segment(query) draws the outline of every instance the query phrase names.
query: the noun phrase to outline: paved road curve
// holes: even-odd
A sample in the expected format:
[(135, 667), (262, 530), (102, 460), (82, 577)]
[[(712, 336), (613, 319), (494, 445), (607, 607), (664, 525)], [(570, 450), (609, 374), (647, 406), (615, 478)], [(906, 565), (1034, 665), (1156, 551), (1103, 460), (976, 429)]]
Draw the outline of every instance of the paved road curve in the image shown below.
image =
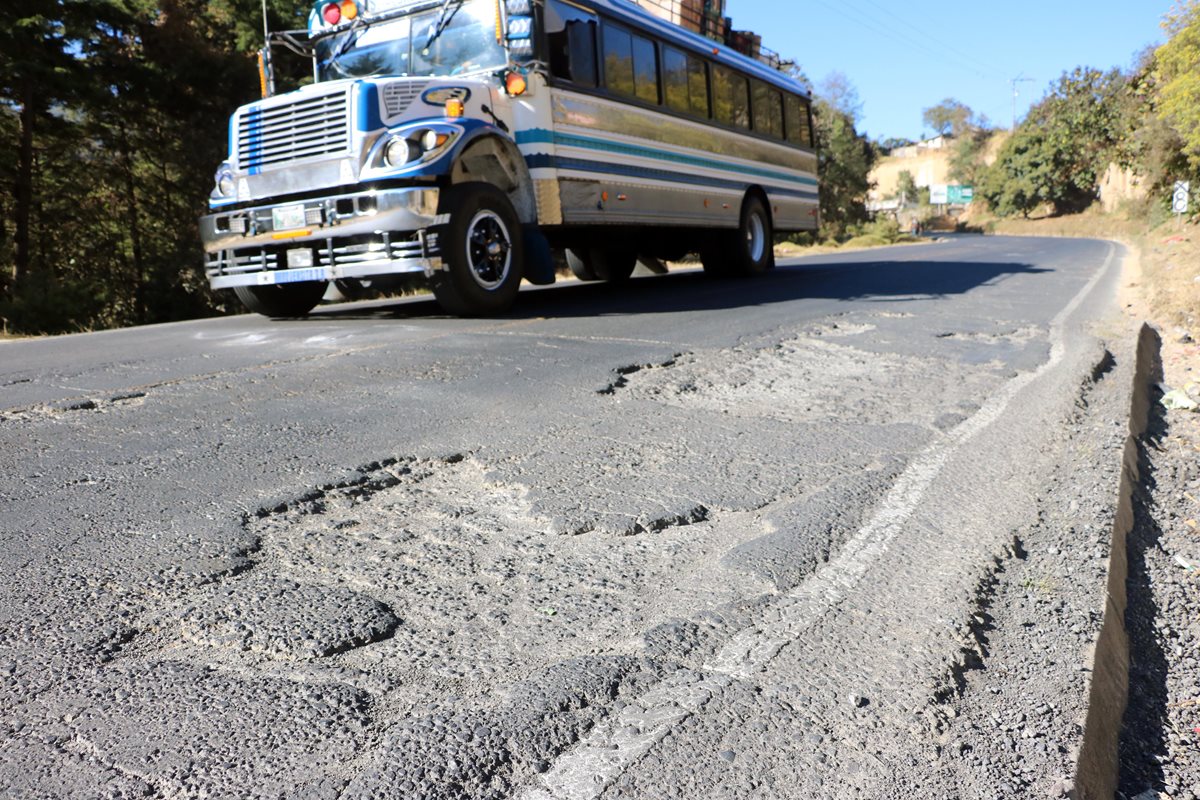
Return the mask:
[(898, 791), (897, 766), (917, 764), (926, 745), (911, 724), (952, 676), (979, 571), (1023, 523), (1053, 455), (1045, 444), (1096, 355), (1091, 323), (1109, 310), (1120, 254), (1106, 242), (966, 238), (933, 244), (787, 262), (759, 281), (713, 282), (694, 272), (637, 280), (625, 288), (575, 284), (524, 293), (512, 315), (500, 320), (447, 320), (426, 300), (329, 307), (305, 321), (273, 322), (250, 316), (0, 345), (0, 794), (9, 797), (875, 797)]

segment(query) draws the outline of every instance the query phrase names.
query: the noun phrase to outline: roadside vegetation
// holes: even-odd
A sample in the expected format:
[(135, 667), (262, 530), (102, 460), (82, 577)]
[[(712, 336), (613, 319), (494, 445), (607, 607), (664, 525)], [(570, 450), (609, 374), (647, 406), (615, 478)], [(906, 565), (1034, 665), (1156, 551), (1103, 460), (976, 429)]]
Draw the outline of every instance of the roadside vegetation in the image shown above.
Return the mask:
[[(1063, 75), (1000, 147), (994, 161), (988, 164), (982, 148), (974, 159), (961, 159), (978, 175), (977, 192), (987, 210), (973, 213), (967, 225), (987, 233), (1075, 236), (1121, 239), (1139, 250), (1140, 274), (1134, 279), (1149, 316), (1165, 327), (1167, 338), (1200, 339), (1200, 232), (1196, 226), (1200, 216), (1200, 1), (1191, 0), (1178, 6), (1163, 22), (1169, 40), (1159, 48), (1142, 53), (1132, 71), (1103, 71), (1081, 67)], [(1116, 172), (1128, 176), (1134, 191), (1120, 202), (1099, 203), (1101, 182)], [(1190, 214), (1178, 219), (1171, 211), (1172, 187), (1180, 180), (1191, 184)]]

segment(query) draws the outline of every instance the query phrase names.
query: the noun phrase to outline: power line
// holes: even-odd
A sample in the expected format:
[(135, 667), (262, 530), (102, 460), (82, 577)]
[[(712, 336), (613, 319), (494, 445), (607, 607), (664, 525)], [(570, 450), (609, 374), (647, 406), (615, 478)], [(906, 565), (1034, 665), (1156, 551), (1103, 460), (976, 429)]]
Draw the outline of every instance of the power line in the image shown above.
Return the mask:
[(900, 39), (934, 58), (961, 69), (965, 69), (983, 78), (994, 77), (981, 70), (977, 66), (967, 63), (946, 53), (932, 48), (899, 31), (882, 29), (876, 24), (875, 20), (860, 9), (852, 6), (847, 7), (836, 5), (825, 0), (813, 0), (818, 4), (842, 16), (852, 23), (881, 37), (888, 40)]
[[(878, 11), (890, 17), (947, 52), (953, 53), (962, 58), (983, 67), (995, 77), (1003, 76), (1003, 71), (971, 54), (964, 52), (934, 36), (926, 30), (919, 27), (872, 0), (863, 0), (869, 5)], [(848, 0), (844, 1), (852, 5)]]

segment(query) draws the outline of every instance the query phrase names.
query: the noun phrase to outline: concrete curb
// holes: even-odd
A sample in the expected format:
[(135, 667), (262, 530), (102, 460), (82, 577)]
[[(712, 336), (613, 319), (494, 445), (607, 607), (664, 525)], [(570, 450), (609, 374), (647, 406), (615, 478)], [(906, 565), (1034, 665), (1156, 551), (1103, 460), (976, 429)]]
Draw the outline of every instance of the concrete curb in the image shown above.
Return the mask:
[(1116, 795), (1119, 777), (1118, 744), (1128, 697), (1130, 652), (1125, 617), (1127, 603), (1126, 582), (1128, 575), (1127, 539), (1134, 523), (1133, 496), (1140, 479), (1138, 443), (1149, 423), (1153, 386), (1162, 381), (1161, 340), (1158, 331), (1144, 323), (1139, 333), (1132, 389), (1129, 430), (1124, 449), (1121, 479), (1108, 569), (1107, 600), (1101, 630), (1096, 643), (1083, 737), (1075, 770), (1075, 797), (1081, 800), (1112, 800)]

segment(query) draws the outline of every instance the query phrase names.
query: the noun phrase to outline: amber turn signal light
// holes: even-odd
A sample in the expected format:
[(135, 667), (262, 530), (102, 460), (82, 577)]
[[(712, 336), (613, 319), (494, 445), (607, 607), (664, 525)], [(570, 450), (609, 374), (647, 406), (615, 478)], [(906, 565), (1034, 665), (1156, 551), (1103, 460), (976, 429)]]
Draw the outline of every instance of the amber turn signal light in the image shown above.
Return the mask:
[(527, 80), (523, 74), (513, 71), (509, 71), (505, 77), (505, 84), (507, 93), (511, 96), (519, 96), (525, 94), (528, 88)]

